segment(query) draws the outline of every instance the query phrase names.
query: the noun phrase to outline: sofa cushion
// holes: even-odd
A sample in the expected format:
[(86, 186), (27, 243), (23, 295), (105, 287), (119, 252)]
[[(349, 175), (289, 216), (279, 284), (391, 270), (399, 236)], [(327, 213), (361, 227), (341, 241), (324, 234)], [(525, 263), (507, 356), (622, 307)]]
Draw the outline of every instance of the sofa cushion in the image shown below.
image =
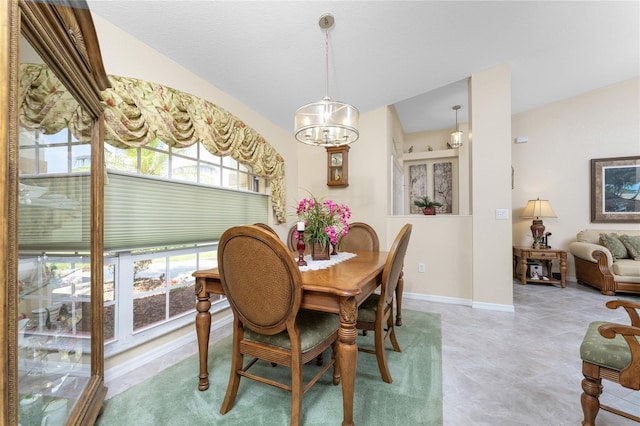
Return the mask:
[(613, 274), (618, 275), (630, 277), (640, 277), (640, 262), (636, 261), (632, 259), (619, 259), (614, 262), (611, 268)]
[(628, 252), (630, 257), (631, 257), (635, 260), (640, 260), (640, 236), (631, 236), (626, 234), (620, 235), (620, 240), (626, 248)]
[(617, 229), (584, 229), (577, 233), (576, 238), (577, 242), (588, 242), (594, 244), (600, 244), (600, 233), (608, 233), (615, 232), (619, 234), (624, 234), (632, 236), (640, 236), (640, 230), (630, 229)]
[(629, 258), (629, 255), (625, 246), (619, 238), (618, 233), (600, 233), (600, 243), (607, 248), (611, 252), (614, 259), (622, 259)]

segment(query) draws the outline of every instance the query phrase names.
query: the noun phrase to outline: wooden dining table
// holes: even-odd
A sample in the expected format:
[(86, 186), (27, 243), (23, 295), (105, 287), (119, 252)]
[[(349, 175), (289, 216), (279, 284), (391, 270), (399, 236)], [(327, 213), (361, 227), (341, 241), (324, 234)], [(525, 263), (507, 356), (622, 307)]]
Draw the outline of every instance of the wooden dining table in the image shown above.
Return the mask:
[[(353, 404), (358, 351), (356, 341), (357, 333), (356, 324), (358, 307), (380, 284), (388, 252), (357, 251), (355, 256), (325, 269), (301, 271), (303, 292), (302, 308), (338, 314), (340, 321), (337, 356), (340, 368), (343, 397), (343, 425), (353, 425)], [(199, 352), (199, 390), (203, 391), (209, 388), (208, 369), (208, 351), (211, 320), (209, 295), (213, 294), (224, 295), (219, 273), (217, 268), (194, 271), (197, 301), (196, 328)]]

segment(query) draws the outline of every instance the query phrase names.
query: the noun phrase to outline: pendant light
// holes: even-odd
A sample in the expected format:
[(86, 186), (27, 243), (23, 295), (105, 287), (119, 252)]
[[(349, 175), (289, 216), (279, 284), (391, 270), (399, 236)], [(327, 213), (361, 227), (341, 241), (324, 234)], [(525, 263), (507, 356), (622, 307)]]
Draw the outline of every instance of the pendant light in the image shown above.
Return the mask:
[(458, 111), (461, 107), (460, 105), (456, 105), (451, 108), (456, 111), (456, 129), (455, 131), (451, 133), (450, 146), (453, 148), (458, 148), (462, 146), (462, 131), (459, 130), (458, 123)]
[(324, 98), (317, 102), (307, 104), (299, 108), (295, 114), (295, 136), (297, 140), (306, 144), (325, 147), (346, 145), (355, 142), (360, 136), (357, 128), (359, 113), (355, 107), (339, 101), (335, 101), (330, 98), (328, 93), (329, 83), (329, 30), (334, 26), (334, 18), (332, 14), (324, 14), (320, 17), (319, 24), (320, 28), (325, 30), (326, 93)]

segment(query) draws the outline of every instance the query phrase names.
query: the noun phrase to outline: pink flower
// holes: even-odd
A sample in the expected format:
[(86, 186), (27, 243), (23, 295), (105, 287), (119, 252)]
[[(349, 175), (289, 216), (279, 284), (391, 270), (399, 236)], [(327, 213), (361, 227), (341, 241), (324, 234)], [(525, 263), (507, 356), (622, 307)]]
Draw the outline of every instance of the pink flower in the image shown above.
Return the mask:
[(324, 246), (330, 243), (334, 245), (338, 245), (342, 237), (348, 233), (348, 220), (351, 216), (350, 208), (343, 204), (339, 204), (332, 200), (319, 200), (312, 196), (312, 197), (303, 198), (297, 205), (296, 212), (299, 221), (305, 221), (305, 239), (310, 242), (313, 241), (318, 241)]

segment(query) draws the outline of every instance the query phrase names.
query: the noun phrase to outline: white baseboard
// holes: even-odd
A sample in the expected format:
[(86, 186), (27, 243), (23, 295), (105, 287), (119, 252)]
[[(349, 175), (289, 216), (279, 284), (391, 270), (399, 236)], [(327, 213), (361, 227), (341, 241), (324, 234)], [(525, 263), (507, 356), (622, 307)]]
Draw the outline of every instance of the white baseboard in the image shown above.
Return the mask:
[(468, 299), (458, 298), (443, 296), (439, 296), (423, 294), (403, 292), (403, 298), (433, 302), (459, 305), (468, 306), (472, 306), (472, 301)]
[[(105, 384), (108, 388), (110, 382), (128, 374), (152, 362), (160, 359), (175, 350), (181, 349), (186, 345), (191, 345), (194, 349), (194, 353), (197, 353), (197, 336), (194, 332), (189, 334), (172, 340), (141, 355), (130, 359), (111, 368), (105, 371)], [(212, 323), (210, 335), (217, 331), (226, 327), (233, 322), (233, 315), (229, 315), (219, 320)]]
[(515, 309), (513, 305), (507, 305), (488, 303), (476, 302), (469, 299), (458, 298), (442, 296), (438, 296), (403, 292), (403, 298), (433, 302), (469, 306), (476, 309), (481, 309), (505, 312), (515, 312)]
[(509, 312), (514, 313), (515, 311), (514, 305), (508, 305), (491, 303), (477, 302), (472, 302), (472, 308), (476, 309), (493, 310), (491, 311)]

